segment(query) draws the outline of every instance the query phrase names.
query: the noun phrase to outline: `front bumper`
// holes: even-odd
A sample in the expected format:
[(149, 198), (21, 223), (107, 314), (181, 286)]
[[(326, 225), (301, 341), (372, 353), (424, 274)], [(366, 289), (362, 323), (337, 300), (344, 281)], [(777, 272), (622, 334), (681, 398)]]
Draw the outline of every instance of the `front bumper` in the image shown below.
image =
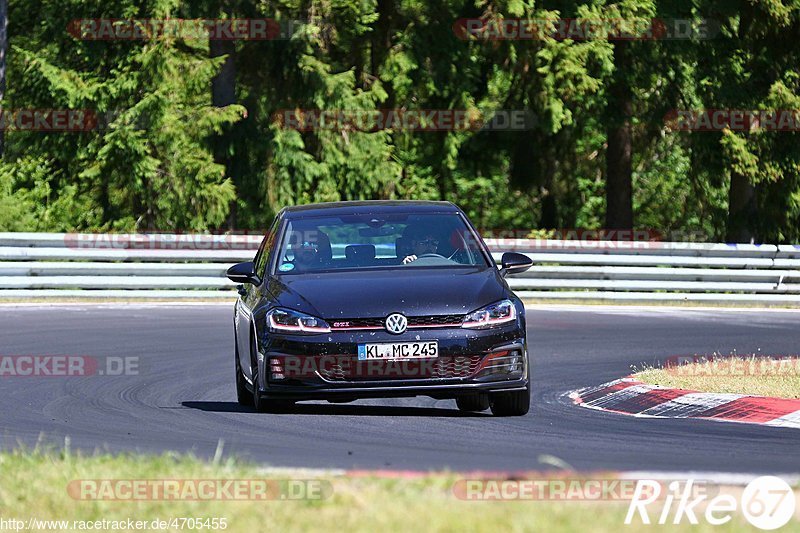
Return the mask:
[(525, 390), (528, 385), (528, 379), (520, 379), (512, 381), (477, 383), (434, 383), (428, 384), (395, 382), (388, 386), (375, 384), (370, 386), (354, 386), (318, 387), (299, 389), (295, 387), (269, 387), (261, 392), (261, 396), (268, 399), (311, 400), (351, 400), (365, 398), (378, 398), (401, 397), (428, 396), (437, 399), (446, 399), (479, 392), (485, 392), (518, 391)]
[[(398, 336), (382, 331), (354, 331), (305, 336), (265, 333), (259, 344), (258, 359), (259, 382), (265, 384), (259, 394), (266, 398), (302, 400), (307, 399), (350, 400), (360, 398), (426, 396), (444, 399), (477, 392), (523, 390), (528, 386), (529, 366), (524, 329), (517, 322), (507, 326), (485, 330), (474, 330), (458, 328), (430, 328), (410, 330)], [(437, 358), (418, 361), (357, 361), (358, 344), (426, 341), (438, 341), (439, 353)]]

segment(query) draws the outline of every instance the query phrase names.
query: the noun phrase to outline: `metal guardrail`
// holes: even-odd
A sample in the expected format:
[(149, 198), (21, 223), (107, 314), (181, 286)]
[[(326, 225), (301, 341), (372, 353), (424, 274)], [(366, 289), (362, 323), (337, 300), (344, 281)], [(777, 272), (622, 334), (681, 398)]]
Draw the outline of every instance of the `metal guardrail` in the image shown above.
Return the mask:
[[(508, 240), (486, 239), (497, 262), (504, 251), (518, 251), (532, 258), (536, 265), (526, 273), (510, 277), (509, 284), (522, 298), (559, 300), (670, 301), (724, 302), (793, 305), (800, 304), (800, 245), (755, 245), (743, 244), (533, 240), (521, 239)], [(0, 233), (0, 298), (64, 297), (234, 298), (233, 285), (225, 276), (225, 270), (233, 263), (252, 259), (261, 240), (260, 235), (76, 234), (42, 233)]]

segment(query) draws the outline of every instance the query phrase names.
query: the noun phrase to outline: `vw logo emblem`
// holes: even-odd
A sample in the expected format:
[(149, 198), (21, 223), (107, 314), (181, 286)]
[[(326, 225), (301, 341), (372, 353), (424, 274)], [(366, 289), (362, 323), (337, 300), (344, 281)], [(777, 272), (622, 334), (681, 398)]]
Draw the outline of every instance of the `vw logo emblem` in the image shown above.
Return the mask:
[(407, 318), (403, 314), (397, 313), (393, 313), (386, 318), (385, 323), (385, 327), (388, 332), (394, 334), (400, 334), (406, 331), (407, 327)]

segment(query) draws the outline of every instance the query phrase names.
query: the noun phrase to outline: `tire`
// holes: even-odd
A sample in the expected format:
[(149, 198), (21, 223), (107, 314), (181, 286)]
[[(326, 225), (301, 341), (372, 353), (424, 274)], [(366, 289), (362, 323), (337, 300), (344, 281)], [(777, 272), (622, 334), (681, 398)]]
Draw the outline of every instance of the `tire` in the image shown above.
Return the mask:
[(491, 394), (489, 400), (492, 414), (499, 417), (510, 416), (523, 416), (529, 412), (531, 398), (530, 389), (530, 382), (524, 391), (518, 391), (500, 392)]
[(253, 374), (253, 391), (251, 396), (252, 400), (253, 407), (259, 412), (267, 412), (267, 401), (263, 398), (261, 396), (259, 391), (260, 387), (259, 381), (260, 381), (258, 369), (254, 369)]
[(490, 403), (488, 395), (484, 393), (480, 393), (476, 394), (456, 397), (456, 404), (459, 410), (467, 412), (478, 412), (487, 410), (490, 406)]
[(259, 392), (260, 386), (260, 379), (257, 366), (253, 371), (253, 391), (251, 397), (253, 407), (259, 412), (266, 413), (273, 413), (290, 412), (294, 406), (295, 402), (288, 400), (269, 400), (262, 397)]
[(254, 390), (252, 395), (253, 401), (253, 405), (258, 412), (265, 413), (284, 413), (291, 412), (296, 402), (289, 400), (271, 400), (263, 398), (258, 392), (258, 382), (257, 371), (254, 380)]
[(234, 323), (234, 344), (235, 366), (235, 378), (237, 398), (238, 403), (243, 406), (249, 407), (253, 407), (253, 396), (247, 388), (241, 367), (238, 346), (238, 342), (236, 328)]
[(236, 384), (237, 400), (239, 404), (243, 406), (252, 407), (254, 398), (251, 392), (247, 389), (245, 380), (241, 368), (237, 352), (235, 367), (236, 375)]

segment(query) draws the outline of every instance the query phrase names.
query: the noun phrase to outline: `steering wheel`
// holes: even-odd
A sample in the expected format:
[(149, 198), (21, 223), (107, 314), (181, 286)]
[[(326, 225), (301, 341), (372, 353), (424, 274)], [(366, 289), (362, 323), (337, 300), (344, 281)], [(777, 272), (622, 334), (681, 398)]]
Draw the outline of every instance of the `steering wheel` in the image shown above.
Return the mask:
[(421, 255), (417, 256), (418, 259), (429, 257), (436, 257), (440, 258), (447, 259), (445, 256), (435, 253), (426, 253)]

